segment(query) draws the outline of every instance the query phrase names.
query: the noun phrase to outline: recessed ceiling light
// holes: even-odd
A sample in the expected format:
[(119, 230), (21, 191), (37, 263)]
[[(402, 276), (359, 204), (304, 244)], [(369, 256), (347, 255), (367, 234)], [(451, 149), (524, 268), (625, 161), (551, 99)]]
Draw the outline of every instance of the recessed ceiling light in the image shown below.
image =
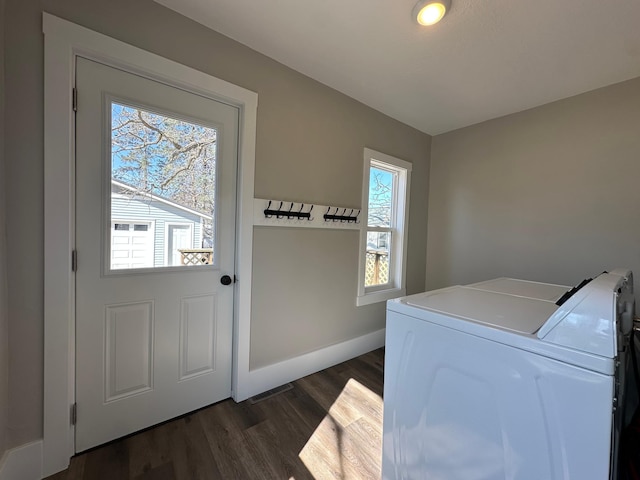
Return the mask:
[(420, 0), (415, 6), (412, 12), (412, 16), (420, 25), (427, 26), (433, 25), (439, 22), (450, 8), (451, 4), (451, 0)]

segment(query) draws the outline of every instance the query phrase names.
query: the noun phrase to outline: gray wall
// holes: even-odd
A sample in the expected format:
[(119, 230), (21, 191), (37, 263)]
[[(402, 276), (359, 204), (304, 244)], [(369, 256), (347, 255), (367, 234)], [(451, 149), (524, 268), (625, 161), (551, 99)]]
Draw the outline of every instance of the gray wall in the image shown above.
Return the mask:
[(0, 458), (6, 448), (6, 440), (8, 405), (8, 328), (7, 305), (6, 260), (5, 198), (4, 147), (4, 58), (4, 0), (0, 0)]
[(573, 285), (583, 278), (616, 267), (631, 267), (640, 279), (640, 77), (629, 81), (529, 110), (434, 137), (431, 161), (427, 266), (427, 288), (435, 288), (452, 284), (466, 283), (503, 275)]
[[(13, 207), (7, 211), (8, 251), (19, 252), (8, 258), (10, 341), (10, 385), (9, 414), (11, 430), (9, 445), (15, 446), (40, 437), (42, 433), (43, 321), (43, 43), (41, 29), (41, 14), (43, 10), (252, 90), (259, 94), (255, 196), (350, 206), (360, 206), (362, 163), (362, 148), (366, 146), (410, 161), (414, 163), (410, 221), (408, 289), (419, 292), (424, 286), (427, 190), (430, 137), (383, 115), (223, 36), (209, 30), (149, 0), (116, 0), (107, 2), (95, 0), (6, 0), (6, 112), (11, 121), (6, 124), (6, 155), (7, 195)], [(356, 311), (349, 302), (355, 302), (355, 286), (340, 293), (339, 304), (345, 307), (331, 310), (332, 321), (325, 326), (326, 316), (317, 311), (261, 311), (255, 327), (263, 328), (273, 321), (274, 328), (286, 328), (297, 323), (301, 315), (307, 315), (307, 324), (324, 332), (314, 345), (305, 333), (304, 351), (374, 331), (382, 325), (384, 312), (382, 304)], [(256, 235), (256, 250), (265, 250), (277, 238), (284, 250), (296, 251), (312, 232), (283, 230)], [(292, 255), (276, 266), (268, 261), (256, 263), (255, 276), (281, 284), (293, 269), (303, 268)], [(351, 234), (335, 236), (315, 251), (324, 258), (336, 249), (351, 257), (358, 256)], [(259, 355), (263, 362), (277, 360), (266, 341)], [(333, 274), (339, 277), (353, 275), (351, 266), (338, 264)], [(331, 284), (331, 277), (316, 280), (312, 288), (327, 289)], [(312, 240), (315, 244), (328, 233), (317, 231)], [(307, 292), (309, 286), (296, 283), (297, 292)], [(257, 298), (253, 305), (261, 308), (261, 300)]]
[(39, 4), (33, 1), (5, 0), (5, 143), (6, 198), (12, 207), (6, 209), (7, 251), (12, 253), (7, 256), (9, 335), (9, 401), (7, 446), (12, 448), (41, 436), (42, 427), (43, 355), (43, 105), (43, 37), (41, 31), (41, 10)]
[[(355, 230), (328, 230), (256, 227), (254, 231), (254, 265), (251, 336), (250, 368), (254, 369), (354, 337), (385, 327), (384, 314), (379, 305), (356, 307), (355, 300), (357, 293), (359, 232)], [(274, 281), (274, 271), (277, 275)]]
[[(305, 81), (300, 84), (282, 80), (287, 87), (277, 94), (284, 102), (265, 114), (262, 93), (259, 98), (259, 132), (261, 114), (268, 116), (268, 127), (274, 129), (269, 139), (269, 147), (279, 137), (285, 144), (267, 160), (262, 155), (261, 134), (258, 135), (256, 175), (256, 197), (359, 208), (362, 203), (363, 146), (413, 162), (410, 206), (407, 287), (410, 294), (424, 289), (428, 164), (430, 138), (302, 76)], [(356, 308), (359, 241), (358, 232), (255, 227), (253, 270), (250, 369), (264, 366), (384, 328), (385, 303)], [(287, 95), (293, 95), (294, 102), (286, 103)]]

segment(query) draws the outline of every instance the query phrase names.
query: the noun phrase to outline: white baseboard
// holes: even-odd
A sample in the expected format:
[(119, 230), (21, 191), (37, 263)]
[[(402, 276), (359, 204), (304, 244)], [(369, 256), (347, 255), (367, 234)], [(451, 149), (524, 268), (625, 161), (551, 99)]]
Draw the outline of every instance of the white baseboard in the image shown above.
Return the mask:
[(289, 382), (330, 367), (342, 362), (384, 346), (385, 342), (385, 328), (371, 333), (314, 351), (271, 365), (266, 366), (249, 372), (246, 387), (234, 395), (235, 401), (240, 402), (248, 398)]
[(43, 444), (42, 440), (38, 440), (6, 451), (0, 462), (0, 480), (40, 480), (42, 477), (42, 460)]

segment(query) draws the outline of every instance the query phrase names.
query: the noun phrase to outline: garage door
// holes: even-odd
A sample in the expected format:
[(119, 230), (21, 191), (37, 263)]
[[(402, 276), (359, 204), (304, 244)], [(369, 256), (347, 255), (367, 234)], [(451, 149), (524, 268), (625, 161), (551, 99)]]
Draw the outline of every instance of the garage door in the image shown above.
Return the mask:
[(154, 250), (153, 235), (153, 230), (151, 222), (112, 222), (111, 235), (111, 269), (118, 269), (143, 268), (153, 267)]

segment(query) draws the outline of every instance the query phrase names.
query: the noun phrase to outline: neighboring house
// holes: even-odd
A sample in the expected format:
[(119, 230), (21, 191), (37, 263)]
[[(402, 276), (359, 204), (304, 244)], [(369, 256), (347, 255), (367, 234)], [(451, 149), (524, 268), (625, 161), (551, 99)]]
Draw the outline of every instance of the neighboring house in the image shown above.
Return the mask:
[(201, 250), (205, 245), (210, 247), (210, 240), (204, 233), (204, 224), (211, 224), (212, 216), (186, 207), (164, 198), (144, 192), (121, 182), (112, 180), (111, 197), (111, 269), (144, 268), (183, 265), (181, 250)]

